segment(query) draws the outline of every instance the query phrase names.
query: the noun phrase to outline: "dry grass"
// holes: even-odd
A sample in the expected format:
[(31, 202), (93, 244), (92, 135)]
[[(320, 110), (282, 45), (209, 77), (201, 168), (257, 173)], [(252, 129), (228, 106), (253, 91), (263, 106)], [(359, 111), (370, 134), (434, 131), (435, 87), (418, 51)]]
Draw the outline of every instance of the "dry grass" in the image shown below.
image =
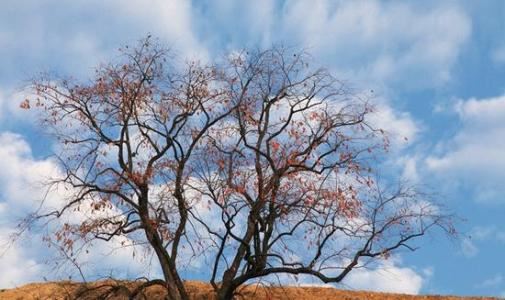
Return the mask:
[[(108, 280), (85, 284), (66, 281), (59, 282), (39, 283), (28, 284), (15, 289), (0, 290), (0, 299), (19, 300), (33, 300), (52, 299), (56, 300), (79, 299), (87, 300), (96, 299), (118, 299), (116, 300), (128, 299), (129, 290), (134, 289), (137, 284), (129, 282), (116, 281)], [(415, 296), (396, 294), (368, 292), (366, 291), (349, 291), (330, 288), (308, 287), (266, 287), (252, 285), (242, 288), (237, 299), (256, 299), (260, 300), (275, 299), (294, 299), (298, 300), (311, 299), (330, 299), (349, 300), (382, 299), (398, 300), (402, 299), (423, 300), (444, 300), (497, 299), (489, 297), (479, 297), (431, 296)], [(202, 282), (194, 281), (185, 282), (192, 300), (200, 300), (215, 299), (210, 285)], [(138, 299), (163, 299), (164, 294), (162, 288), (154, 286), (150, 288), (146, 291), (146, 297), (141, 297)], [(105, 298), (104, 294), (109, 291), (111, 292)]]

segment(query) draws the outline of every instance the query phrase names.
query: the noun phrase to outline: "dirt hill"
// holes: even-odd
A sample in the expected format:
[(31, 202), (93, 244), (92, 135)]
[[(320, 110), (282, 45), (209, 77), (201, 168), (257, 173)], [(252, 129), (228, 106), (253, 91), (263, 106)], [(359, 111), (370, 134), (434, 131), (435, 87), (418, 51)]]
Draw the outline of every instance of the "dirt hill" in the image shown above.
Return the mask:
[[(0, 290), (0, 299), (19, 300), (33, 300), (52, 299), (56, 300), (77, 299), (84, 299), (88, 300), (93, 299), (128, 299), (129, 291), (134, 289), (136, 284), (130, 282), (112, 281), (98, 281), (85, 285), (86, 284), (65, 281), (61, 282), (37, 283), (29, 284), (13, 289)], [(245, 287), (240, 290), (241, 297), (237, 297), (237, 299), (256, 299), (260, 300), (287, 299), (305, 300), (312, 299), (331, 299), (348, 300), (383, 299), (397, 300), (401, 299), (418, 300), (443, 300), (498, 299), (490, 297), (466, 297), (444, 296), (416, 296), (396, 294), (361, 291), (349, 291), (330, 288), (310, 287), (266, 287), (254, 285)], [(188, 281), (186, 284), (192, 299), (199, 300), (215, 299), (210, 285), (202, 282), (192, 281)], [(163, 292), (161, 288), (157, 287), (151, 287), (146, 292), (146, 297), (141, 297), (138, 299), (163, 299)], [(104, 295), (108, 293), (108, 297)]]

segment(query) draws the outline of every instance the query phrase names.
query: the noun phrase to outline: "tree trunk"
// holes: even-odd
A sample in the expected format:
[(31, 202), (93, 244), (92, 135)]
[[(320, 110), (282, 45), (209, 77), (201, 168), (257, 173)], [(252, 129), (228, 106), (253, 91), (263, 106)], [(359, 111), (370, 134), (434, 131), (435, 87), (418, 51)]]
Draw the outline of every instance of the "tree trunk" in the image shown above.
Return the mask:
[(219, 289), (217, 293), (217, 299), (220, 300), (229, 300), (233, 298), (235, 287), (232, 286), (232, 284), (223, 284)]
[(139, 208), (141, 220), (147, 239), (155, 252), (163, 272), (165, 282), (166, 282), (169, 299), (174, 300), (188, 300), (189, 298), (182, 281), (177, 272), (176, 267), (172, 261), (167, 251), (164, 247), (161, 239), (157, 231), (150, 222), (149, 211), (148, 212), (147, 201), (148, 190), (145, 186), (142, 190), (143, 197), (139, 200)]
[(174, 300), (185, 300), (189, 299), (182, 282), (177, 274), (173, 274), (169, 262), (165, 259), (165, 255), (156, 249), (155, 249), (158, 259), (160, 263), (167, 286), (169, 299)]
[(176, 271), (170, 260), (169, 256), (166, 250), (163, 246), (156, 231), (149, 225), (147, 225), (146, 232), (146, 236), (151, 245), (154, 249), (163, 272), (164, 278), (166, 282), (168, 291), (169, 298), (173, 300), (185, 300), (189, 299), (183, 283)]

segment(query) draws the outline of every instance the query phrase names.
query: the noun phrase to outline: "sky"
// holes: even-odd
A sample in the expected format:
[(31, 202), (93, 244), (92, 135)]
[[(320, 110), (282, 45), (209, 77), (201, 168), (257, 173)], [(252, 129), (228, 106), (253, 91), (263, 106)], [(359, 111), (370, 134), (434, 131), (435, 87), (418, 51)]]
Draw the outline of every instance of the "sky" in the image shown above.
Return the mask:
[[(94, 67), (115, 58), (121, 45), (131, 44), (150, 33), (174, 49), (182, 57), (209, 61), (231, 51), (244, 48), (267, 48), (273, 45), (285, 45), (307, 49), (318, 64), (326, 67), (358, 90), (374, 90), (376, 104), (379, 109), (376, 122), (395, 137), (390, 157), (381, 164), (389, 172), (429, 188), (437, 193), (437, 201), (458, 215), (459, 238), (448, 238), (435, 234), (417, 242), (419, 249), (411, 253), (403, 252), (379, 263), (378, 268), (354, 272), (338, 287), (426, 294), (487, 295), (505, 296), (505, 183), (505, 1), (338, 1), (324, 0), (302, 1), (252, 1), (116, 0), (100, 1), (3, 0), (0, 15), (0, 245), (5, 245), (16, 221), (35, 206), (44, 189), (36, 183), (45, 175), (58, 173), (58, 166), (49, 158), (54, 142), (33, 119), (33, 115), (20, 110), (19, 105), (26, 95), (27, 80), (42, 71), (85, 79), (92, 75)], [(0, 288), (52, 278), (47, 264), (55, 252), (38, 242), (41, 232), (32, 232), (30, 236), (0, 251)], [(132, 260), (130, 252), (118, 250), (107, 261), (107, 267), (121, 269), (117, 275), (131, 276), (147, 269), (150, 263), (137, 258), (125, 269), (124, 262)], [(100, 255), (111, 252), (107, 245), (98, 245), (89, 260), (90, 271), (98, 272), (105, 266)], [(185, 275), (197, 279), (197, 265)]]

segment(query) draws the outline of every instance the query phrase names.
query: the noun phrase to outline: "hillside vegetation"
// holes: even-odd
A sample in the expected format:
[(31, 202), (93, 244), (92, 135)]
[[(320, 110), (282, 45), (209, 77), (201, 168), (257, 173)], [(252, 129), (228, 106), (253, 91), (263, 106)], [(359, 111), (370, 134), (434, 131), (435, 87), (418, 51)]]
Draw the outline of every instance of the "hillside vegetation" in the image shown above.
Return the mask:
[[(139, 285), (135, 283), (109, 280), (85, 284), (67, 281), (29, 284), (13, 289), (0, 290), (0, 299), (30, 300), (55, 299), (53, 300), (82, 299), (88, 300), (95, 299), (113, 299), (118, 300), (129, 299), (129, 293)], [(288, 299), (302, 300), (307, 299), (328, 299), (350, 300), (383, 299), (398, 300), (402, 299), (421, 300), (427, 299), (438, 300), (468, 300), (472, 299), (489, 300), (498, 298), (486, 297), (466, 297), (427, 295), (418, 296), (364, 291), (351, 291), (320, 287), (267, 287), (256, 285), (252, 285), (241, 288), (236, 299), (255, 299), (259, 300)], [(186, 285), (191, 298), (195, 300), (207, 300), (215, 299), (211, 285), (196, 281), (187, 281)], [(138, 297), (135, 299), (164, 299), (165, 295), (162, 288), (154, 286), (147, 289), (144, 295)]]

